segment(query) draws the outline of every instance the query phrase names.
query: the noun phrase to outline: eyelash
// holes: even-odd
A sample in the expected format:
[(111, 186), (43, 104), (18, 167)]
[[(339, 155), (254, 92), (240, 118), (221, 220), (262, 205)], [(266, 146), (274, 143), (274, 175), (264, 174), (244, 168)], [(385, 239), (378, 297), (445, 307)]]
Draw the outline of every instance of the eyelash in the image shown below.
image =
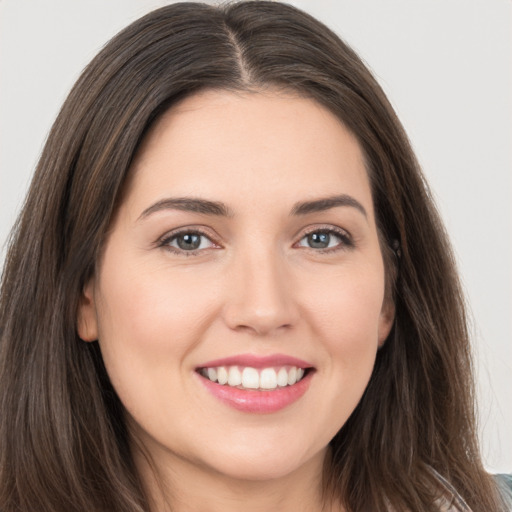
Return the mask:
[[(333, 253), (338, 251), (351, 249), (355, 247), (354, 241), (351, 236), (347, 231), (330, 226), (328, 227), (317, 227), (307, 230), (301, 237), (299, 241), (294, 244), (294, 248), (304, 239), (309, 236), (316, 233), (321, 234), (333, 235), (341, 241), (333, 247), (321, 248), (316, 248), (301, 246), (318, 254)], [(174, 247), (169, 244), (176, 240), (181, 236), (188, 235), (203, 237), (209, 240), (214, 249), (221, 247), (213, 241), (211, 235), (202, 230), (194, 229), (182, 229), (166, 235), (157, 242), (157, 246), (165, 249), (175, 254), (186, 257), (197, 256), (207, 248), (201, 248), (190, 250), (186, 250)]]
[(340, 228), (336, 228), (332, 226), (327, 227), (317, 227), (307, 230), (300, 239), (299, 242), (305, 238), (315, 233), (322, 234), (335, 235), (340, 241), (340, 243), (333, 247), (329, 247), (321, 249), (317, 249), (305, 247), (308, 249), (320, 254), (337, 252), (341, 250), (345, 250), (354, 248), (355, 244), (350, 234), (346, 231)]
[(220, 247), (212, 239), (211, 235), (203, 231), (196, 229), (183, 229), (167, 234), (161, 239), (157, 242), (157, 246), (165, 249), (174, 254), (187, 257), (199, 255), (199, 253), (205, 250), (205, 249), (186, 250), (174, 247), (170, 245), (173, 241), (178, 239), (180, 236), (189, 235), (203, 237), (209, 240), (214, 247)]

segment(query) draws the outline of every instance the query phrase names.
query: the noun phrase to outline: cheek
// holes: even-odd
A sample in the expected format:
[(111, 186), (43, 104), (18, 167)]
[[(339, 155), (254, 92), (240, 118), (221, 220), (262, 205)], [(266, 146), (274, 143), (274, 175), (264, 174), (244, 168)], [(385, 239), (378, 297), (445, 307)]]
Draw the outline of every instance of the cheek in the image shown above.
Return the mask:
[(133, 411), (146, 402), (148, 396), (158, 396), (161, 391), (159, 387), (163, 383), (171, 387), (178, 386), (183, 373), (189, 369), (184, 362), (202, 338), (216, 303), (213, 290), (201, 289), (199, 279), (190, 274), (182, 277), (165, 269), (132, 265), (118, 258), (109, 258), (117, 263), (106, 266), (102, 269), (101, 286), (97, 298), (99, 318), (99, 341), (106, 368), (113, 385), (126, 407)]
[(190, 342), (194, 332), (199, 331), (206, 320), (215, 301), (214, 290), (201, 288), (197, 278), (189, 274), (184, 276), (161, 269), (148, 270), (136, 267), (127, 272), (126, 266), (120, 265), (116, 268), (104, 269), (101, 289), (99, 298), (101, 317), (100, 334), (114, 344), (122, 343), (126, 347), (157, 350), (169, 350), (170, 344), (177, 352)]
[(163, 430), (171, 429), (172, 410), (188, 405), (181, 403), (181, 395), (186, 394), (185, 385), (187, 381), (185, 375), (190, 369), (187, 357), (202, 340), (212, 302), (211, 298), (197, 293), (196, 287), (185, 286), (181, 282), (167, 278), (165, 272), (145, 272), (141, 269), (133, 269), (131, 276), (126, 278), (126, 268), (120, 265), (116, 268), (105, 269), (100, 296), (100, 319), (99, 342), (105, 366), (112, 384), (125, 408), (138, 425), (144, 425), (143, 430), (151, 431), (159, 424)]
[(311, 323), (319, 332), (335, 353), (336, 349), (346, 345), (351, 347), (357, 354), (368, 343), (377, 345), (379, 323), (384, 295), (384, 278), (378, 264), (358, 266), (348, 266), (337, 273), (324, 276), (318, 274), (313, 285), (309, 283), (305, 285), (302, 293), (304, 297), (304, 314), (311, 316)]
[(315, 330), (314, 335), (325, 352), (327, 363), (324, 368), (326, 379), (330, 388), (323, 395), (324, 402), (319, 405), (319, 410), (329, 411), (329, 417), (332, 427), (332, 436), (348, 418), (358, 403), (368, 383), (374, 366), (378, 345), (378, 330), (384, 292), (383, 275), (369, 267), (360, 269), (350, 268), (329, 280), (325, 280), (322, 293), (310, 291), (308, 305), (304, 310), (304, 316), (309, 311), (309, 324)]
[[(384, 279), (377, 260), (376, 264), (372, 262), (366, 265), (347, 265), (333, 273), (332, 270), (316, 273), (315, 283), (303, 281), (301, 292), (303, 308), (301, 316), (310, 330), (310, 337), (315, 340), (320, 364), (317, 382), (319, 388), (315, 394), (315, 402), (310, 404), (310, 420), (321, 427), (323, 443), (329, 442), (350, 417), (360, 400), (367, 386), (373, 370), (378, 347), (378, 327), (384, 292)], [(317, 433), (316, 428), (310, 431)]]

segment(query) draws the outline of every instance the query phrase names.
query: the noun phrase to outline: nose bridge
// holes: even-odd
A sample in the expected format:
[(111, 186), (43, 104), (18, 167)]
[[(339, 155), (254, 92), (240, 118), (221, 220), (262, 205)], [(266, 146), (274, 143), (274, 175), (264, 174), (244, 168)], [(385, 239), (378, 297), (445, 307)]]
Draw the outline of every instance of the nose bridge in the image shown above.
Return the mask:
[(256, 250), (246, 250), (237, 255), (231, 269), (230, 290), (226, 306), (226, 321), (231, 328), (239, 330), (248, 330), (256, 334), (263, 335), (284, 328), (289, 328), (295, 323), (297, 318), (290, 278), (286, 263), (283, 257), (276, 248), (260, 247)]

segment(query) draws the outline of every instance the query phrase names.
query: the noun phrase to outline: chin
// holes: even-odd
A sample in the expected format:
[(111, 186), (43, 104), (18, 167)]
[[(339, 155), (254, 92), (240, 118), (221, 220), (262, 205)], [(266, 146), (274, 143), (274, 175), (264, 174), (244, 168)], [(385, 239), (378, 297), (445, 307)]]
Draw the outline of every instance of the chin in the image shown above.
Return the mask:
[(326, 447), (311, 455), (300, 450), (283, 450), (281, 445), (280, 448), (261, 450), (261, 448), (254, 453), (247, 453), (247, 448), (242, 456), (240, 453), (234, 453), (224, 454), (218, 458), (214, 467), (216, 471), (231, 479), (259, 482), (285, 478), (303, 470), (314, 466), (318, 468), (322, 468), (323, 462), (327, 449)]

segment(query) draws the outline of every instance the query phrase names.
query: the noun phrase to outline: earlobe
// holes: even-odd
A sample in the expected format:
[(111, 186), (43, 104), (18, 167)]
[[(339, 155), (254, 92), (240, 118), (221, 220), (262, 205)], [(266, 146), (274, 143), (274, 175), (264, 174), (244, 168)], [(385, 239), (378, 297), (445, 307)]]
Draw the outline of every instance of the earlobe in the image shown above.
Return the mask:
[(94, 295), (94, 279), (91, 279), (85, 286), (80, 297), (77, 314), (77, 333), (82, 340), (88, 342), (96, 341), (98, 338), (98, 331), (96, 309)]
[(388, 300), (386, 305), (384, 304), (380, 315), (378, 329), (378, 345), (380, 349), (383, 346), (393, 326), (395, 318), (395, 305), (392, 300)]

